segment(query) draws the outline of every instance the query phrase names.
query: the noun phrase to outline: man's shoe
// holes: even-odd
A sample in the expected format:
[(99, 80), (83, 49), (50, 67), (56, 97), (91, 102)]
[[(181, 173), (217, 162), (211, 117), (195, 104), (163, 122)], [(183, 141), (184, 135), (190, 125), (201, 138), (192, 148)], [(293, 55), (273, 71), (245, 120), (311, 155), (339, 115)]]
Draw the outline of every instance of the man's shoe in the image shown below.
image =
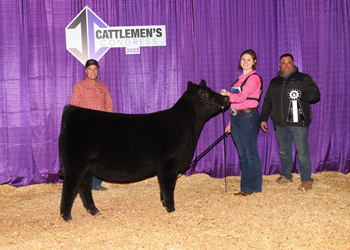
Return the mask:
[(312, 189), (312, 185), (313, 183), (309, 181), (303, 181), (301, 185), (298, 189), (298, 190), (306, 192), (307, 191), (311, 189)]
[(94, 188), (91, 189), (93, 190), (104, 191), (108, 189), (100, 185)]
[(240, 192), (238, 193), (234, 193), (235, 196), (247, 196), (252, 195), (250, 193), (246, 192)]
[(279, 184), (283, 184), (293, 182), (293, 181), (288, 179), (281, 175), (277, 180), (276, 182)]

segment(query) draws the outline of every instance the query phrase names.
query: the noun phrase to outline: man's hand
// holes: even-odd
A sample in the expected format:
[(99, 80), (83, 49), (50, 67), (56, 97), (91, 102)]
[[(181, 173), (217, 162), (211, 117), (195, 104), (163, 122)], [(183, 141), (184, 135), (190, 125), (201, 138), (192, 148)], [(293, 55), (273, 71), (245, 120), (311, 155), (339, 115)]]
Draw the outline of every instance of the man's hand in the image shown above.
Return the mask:
[(261, 129), (266, 133), (267, 129), (267, 125), (266, 122), (261, 122), (260, 125)]

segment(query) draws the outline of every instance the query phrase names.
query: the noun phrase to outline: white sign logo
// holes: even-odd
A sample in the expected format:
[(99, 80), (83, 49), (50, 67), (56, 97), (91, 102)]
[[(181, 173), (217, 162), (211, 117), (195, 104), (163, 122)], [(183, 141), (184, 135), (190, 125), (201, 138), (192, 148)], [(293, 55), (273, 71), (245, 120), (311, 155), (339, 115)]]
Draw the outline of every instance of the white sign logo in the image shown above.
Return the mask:
[(140, 54), (140, 47), (149, 46), (166, 46), (166, 34), (165, 25), (137, 26), (110, 27), (102, 20), (90, 9), (86, 6), (71, 22), (65, 29), (66, 37), (66, 48), (71, 53), (83, 64), (89, 59), (94, 59), (98, 61), (110, 48), (116, 48), (125, 47), (126, 51), (126, 54)]

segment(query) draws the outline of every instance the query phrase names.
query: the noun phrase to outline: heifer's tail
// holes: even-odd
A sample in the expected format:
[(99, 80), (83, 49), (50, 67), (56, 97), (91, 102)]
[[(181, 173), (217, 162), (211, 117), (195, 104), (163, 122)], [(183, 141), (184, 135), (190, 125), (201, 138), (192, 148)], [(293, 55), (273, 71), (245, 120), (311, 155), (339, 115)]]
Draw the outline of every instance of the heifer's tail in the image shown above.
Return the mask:
[(60, 162), (59, 175), (61, 179), (63, 179), (65, 175), (64, 167), (63, 150), (62, 139), (64, 132), (66, 117), (68, 110), (70, 106), (71, 105), (67, 105), (66, 107), (65, 105), (62, 115), (61, 130), (60, 132), (58, 144), (59, 146), (59, 158)]
[(59, 157), (60, 163), (59, 172), (59, 176), (62, 180), (64, 178), (65, 174), (63, 160), (61, 146), (60, 148), (61, 140), (61, 135), (60, 133), (59, 140)]

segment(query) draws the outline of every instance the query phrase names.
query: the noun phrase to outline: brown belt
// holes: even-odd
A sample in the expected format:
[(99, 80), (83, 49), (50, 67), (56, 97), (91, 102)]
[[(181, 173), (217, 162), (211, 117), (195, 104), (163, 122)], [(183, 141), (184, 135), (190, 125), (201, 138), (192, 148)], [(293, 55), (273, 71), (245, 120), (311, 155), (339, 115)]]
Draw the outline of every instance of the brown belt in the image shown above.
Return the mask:
[(254, 110), (256, 108), (244, 108), (239, 110), (233, 109), (231, 109), (231, 114), (235, 116), (236, 115), (242, 113), (248, 113)]

